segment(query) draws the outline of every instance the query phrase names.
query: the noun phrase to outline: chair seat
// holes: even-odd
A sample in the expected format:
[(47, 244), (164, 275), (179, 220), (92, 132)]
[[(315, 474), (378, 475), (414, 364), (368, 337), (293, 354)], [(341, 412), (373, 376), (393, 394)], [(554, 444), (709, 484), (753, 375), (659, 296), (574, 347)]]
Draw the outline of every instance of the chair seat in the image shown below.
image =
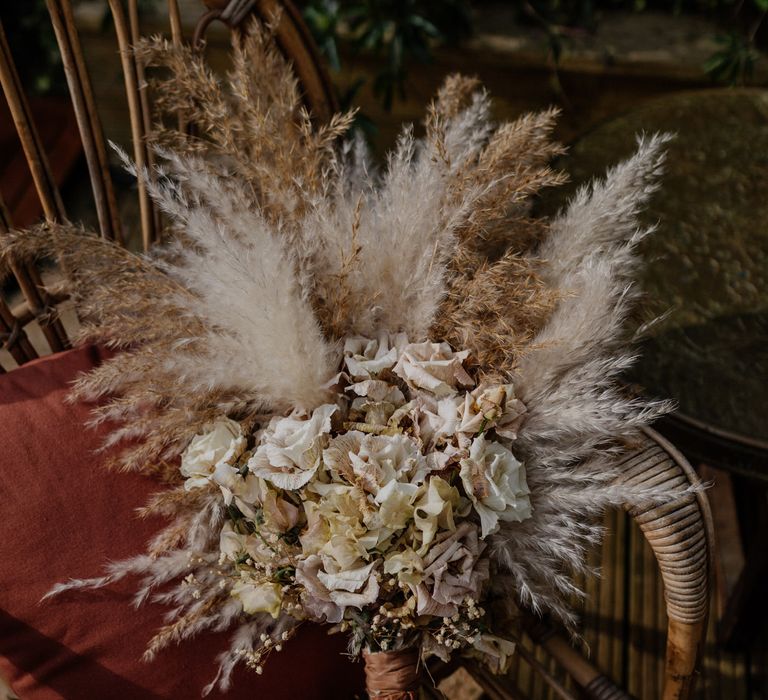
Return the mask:
[[(155, 662), (143, 663), (140, 658), (152, 634), (163, 622), (164, 607), (150, 603), (136, 610), (130, 604), (134, 580), (98, 591), (68, 593), (57, 600), (40, 603), (41, 597), (56, 583), (70, 578), (100, 576), (106, 562), (142, 553), (146, 542), (161, 524), (157, 519), (138, 520), (134, 512), (159, 485), (135, 474), (110, 474), (101, 467), (105, 455), (96, 453), (104, 433), (84, 428), (89, 407), (64, 403), (68, 383), (101, 360), (98, 349), (82, 348), (39, 359), (0, 377), (0, 509), (0, 672), (23, 700), (119, 698), (123, 700), (158, 698), (195, 698), (216, 673), (216, 655), (229, 646), (228, 634), (205, 634), (159, 653)], [(306, 624), (282, 652), (271, 655), (261, 676), (239, 668), (227, 698), (313, 699), (348, 698), (363, 694), (363, 668), (342, 655), (346, 641), (342, 635), (327, 636), (324, 628)]]

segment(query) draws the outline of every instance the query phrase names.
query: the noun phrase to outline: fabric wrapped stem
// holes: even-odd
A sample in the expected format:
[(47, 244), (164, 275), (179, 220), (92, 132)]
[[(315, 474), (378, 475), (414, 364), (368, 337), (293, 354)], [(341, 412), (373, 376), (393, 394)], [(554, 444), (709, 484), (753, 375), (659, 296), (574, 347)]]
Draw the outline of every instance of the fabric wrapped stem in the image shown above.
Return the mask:
[(367, 693), (372, 700), (418, 700), (418, 672), (419, 652), (417, 648), (409, 648), (401, 650), (386, 652), (375, 652), (363, 651)]

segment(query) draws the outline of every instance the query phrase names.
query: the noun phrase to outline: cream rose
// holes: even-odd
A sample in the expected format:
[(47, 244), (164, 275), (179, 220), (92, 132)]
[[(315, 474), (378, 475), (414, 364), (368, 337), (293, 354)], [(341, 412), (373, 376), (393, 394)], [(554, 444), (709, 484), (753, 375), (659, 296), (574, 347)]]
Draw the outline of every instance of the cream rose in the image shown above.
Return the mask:
[(263, 436), (263, 441), (249, 461), (248, 466), (250, 471), (270, 482), (276, 487), (288, 490), (299, 489), (310, 481), (316, 472), (320, 464), (325, 437), (331, 431), (331, 416), (338, 410), (335, 404), (324, 404), (314, 410), (308, 419), (295, 411), (289, 417), (273, 418)]
[(267, 613), (274, 618), (279, 617), (282, 599), (280, 584), (268, 582), (262, 583), (252, 583), (245, 581), (239, 581), (231, 588), (231, 596), (239, 600), (243, 607), (244, 612), (248, 614)]
[(497, 434), (512, 440), (517, 439), (517, 431), (524, 417), (526, 409), (523, 403), (515, 397), (513, 384), (499, 384), (490, 386), (482, 385), (470, 393), (465, 394), (463, 404), (459, 410), (461, 415), (459, 424), (457, 428), (458, 432), (474, 434), (493, 427)]
[(523, 466), (508, 449), (499, 443), (487, 440), (483, 434), (473, 440), (468, 457), (461, 460), (460, 476), (465, 490), (481, 519), (482, 538), (499, 530), (499, 520), (508, 521), (521, 521), (531, 516), (531, 504)]
[(448, 396), (456, 392), (459, 386), (465, 387), (472, 386), (474, 382), (461, 363), (469, 356), (469, 351), (454, 352), (446, 342), (438, 343), (423, 342), (410, 344), (405, 346), (393, 371), (413, 387), (431, 392), (438, 397)]
[(180, 469), (181, 474), (186, 477), (185, 489), (189, 490), (202, 487), (206, 485), (218, 465), (223, 464), (232, 464), (244, 451), (247, 443), (239, 423), (229, 419), (223, 419), (213, 424), (209, 429), (193, 438), (182, 454)]

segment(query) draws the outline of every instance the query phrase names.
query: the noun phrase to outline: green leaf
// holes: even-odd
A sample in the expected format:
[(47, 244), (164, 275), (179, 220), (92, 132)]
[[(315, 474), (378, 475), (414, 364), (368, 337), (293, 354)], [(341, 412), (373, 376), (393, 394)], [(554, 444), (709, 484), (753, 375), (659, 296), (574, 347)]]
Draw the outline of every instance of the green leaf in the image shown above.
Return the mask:
[(427, 35), (436, 38), (442, 37), (442, 34), (436, 26), (425, 18), (419, 15), (410, 15), (410, 24), (424, 31)]
[(295, 567), (291, 566), (284, 566), (278, 568), (273, 577), (274, 582), (282, 583), (289, 582), (291, 578), (295, 575)]

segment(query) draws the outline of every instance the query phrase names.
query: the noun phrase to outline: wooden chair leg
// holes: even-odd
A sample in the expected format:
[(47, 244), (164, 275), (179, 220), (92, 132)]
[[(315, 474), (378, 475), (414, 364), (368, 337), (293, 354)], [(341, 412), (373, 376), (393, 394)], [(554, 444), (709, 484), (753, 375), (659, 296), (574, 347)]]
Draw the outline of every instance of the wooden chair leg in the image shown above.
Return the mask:
[(669, 619), (666, 658), (666, 673), (663, 700), (673, 700), (690, 698), (694, 687), (696, 668), (706, 630), (706, 620), (693, 623), (682, 622), (674, 619)]
[(575, 649), (570, 641), (545, 622), (528, 613), (524, 613), (524, 620), (525, 629), (534, 642), (542, 646), (572, 678), (590, 700), (630, 700), (631, 696)]

